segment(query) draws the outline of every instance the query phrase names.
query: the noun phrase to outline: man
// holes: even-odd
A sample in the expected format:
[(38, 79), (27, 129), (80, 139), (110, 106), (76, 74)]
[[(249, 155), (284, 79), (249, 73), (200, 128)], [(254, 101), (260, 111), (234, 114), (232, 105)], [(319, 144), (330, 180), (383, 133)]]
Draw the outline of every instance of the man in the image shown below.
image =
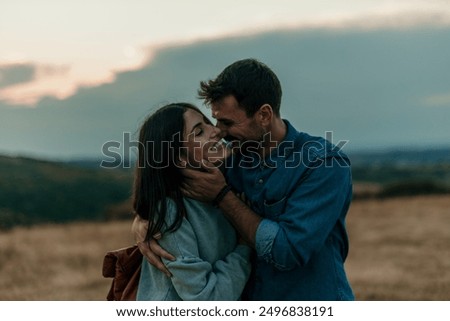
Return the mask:
[[(227, 67), (213, 80), (202, 82), (199, 94), (211, 108), (212, 116), (226, 139), (239, 145), (238, 151), (225, 171), (225, 177), (218, 168), (204, 164), (204, 171), (185, 170), (186, 180), (183, 188), (186, 196), (215, 203), (235, 227), (243, 239), (255, 249), (252, 275), (244, 294), (245, 298), (251, 300), (354, 300), (353, 294), (345, 273), (344, 264), (348, 251), (348, 241), (345, 224), (345, 219), (352, 197), (351, 171), (348, 158), (332, 144), (324, 139), (299, 132), (287, 121), (279, 117), (282, 92), (279, 80), (270, 68), (255, 59), (244, 59), (236, 62)], [(243, 194), (247, 197), (245, 203), (237, 196)], [(144, 254), (149, 250), (141, 244)]]

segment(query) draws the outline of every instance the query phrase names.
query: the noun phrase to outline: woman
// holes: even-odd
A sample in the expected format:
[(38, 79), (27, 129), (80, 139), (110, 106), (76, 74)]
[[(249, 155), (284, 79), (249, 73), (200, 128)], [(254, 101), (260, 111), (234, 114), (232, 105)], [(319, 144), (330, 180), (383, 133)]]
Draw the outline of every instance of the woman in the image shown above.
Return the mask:
[(224, 160), (231, 153), (221, 142), (218, 129), (194, 106), (186, 103), (180, 103), (164, 106), (148, 118), (141, 127), (139, 141), (139, 152), (135, 175), (133, 207), (135, 211), (141, 218), (149, 221), (147, 240), (160, 231), (162, 236), (159, 240), (160, 245), (175, 257), (175, 261), (163, 260), (172, 275), (171, 279), (143, 259), (137, 296), (137, 300), (238, 300), (248, 279), (250, 272), (249, 256), (250, 248), (243, 244), (239, 244), (236, 232), (218, 209), (208, 204), (183, 197), (180, 188), (182, 182), (181, 165), (199, 168), (202, 161), (207, 160), (217, 164)]

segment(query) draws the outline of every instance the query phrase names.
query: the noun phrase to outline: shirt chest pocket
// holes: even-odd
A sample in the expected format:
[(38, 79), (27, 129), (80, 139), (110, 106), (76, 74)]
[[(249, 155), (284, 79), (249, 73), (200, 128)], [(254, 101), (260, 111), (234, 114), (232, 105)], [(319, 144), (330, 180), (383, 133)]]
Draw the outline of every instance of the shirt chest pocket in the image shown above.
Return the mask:
[(283, 198), (277, 201), (272, 201), (264, 200), (263, 206), (264, 216), (266, 218), (278, 221), (281, 214), (285, 211), (286, 205), (286, 197), (283, 197)]

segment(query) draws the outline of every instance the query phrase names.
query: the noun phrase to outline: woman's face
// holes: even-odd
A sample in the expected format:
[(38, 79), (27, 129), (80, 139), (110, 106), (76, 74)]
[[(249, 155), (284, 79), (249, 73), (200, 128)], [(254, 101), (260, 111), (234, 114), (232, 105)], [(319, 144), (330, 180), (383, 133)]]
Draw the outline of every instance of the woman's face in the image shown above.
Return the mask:
[(226, 147), (222, 140), (220, 129), (214, 126), (203, 114), (188, 108), (184, 114), (185, 129), (183, 146), (186, 152), (188, 165), (190, 167), (198, 168), (200, 165), (202, 160), (206, 160), (216, 165), (231, 154), (231, 150)]

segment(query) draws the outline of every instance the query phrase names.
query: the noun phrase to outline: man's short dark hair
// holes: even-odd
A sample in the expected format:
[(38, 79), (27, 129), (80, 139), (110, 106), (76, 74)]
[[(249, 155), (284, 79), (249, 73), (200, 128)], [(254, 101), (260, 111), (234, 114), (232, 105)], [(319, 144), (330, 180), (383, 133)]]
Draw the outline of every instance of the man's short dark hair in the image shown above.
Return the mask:
[(245, 110), (248, 117), (253, 116), (263, 104), (270, 104), (276, 116), (280, 116), (280, 108), (282, 92), (280, 82), (276, 75), (269, 67), (255, 59), (245, 59), (234, 62), (227, 67), (214, 79), (200, 82), (200, 88), (198, 91), (199, 98), (204, 99), (206, 104), (211, 104), (229, 95), (233, 95), (241, 107)]

